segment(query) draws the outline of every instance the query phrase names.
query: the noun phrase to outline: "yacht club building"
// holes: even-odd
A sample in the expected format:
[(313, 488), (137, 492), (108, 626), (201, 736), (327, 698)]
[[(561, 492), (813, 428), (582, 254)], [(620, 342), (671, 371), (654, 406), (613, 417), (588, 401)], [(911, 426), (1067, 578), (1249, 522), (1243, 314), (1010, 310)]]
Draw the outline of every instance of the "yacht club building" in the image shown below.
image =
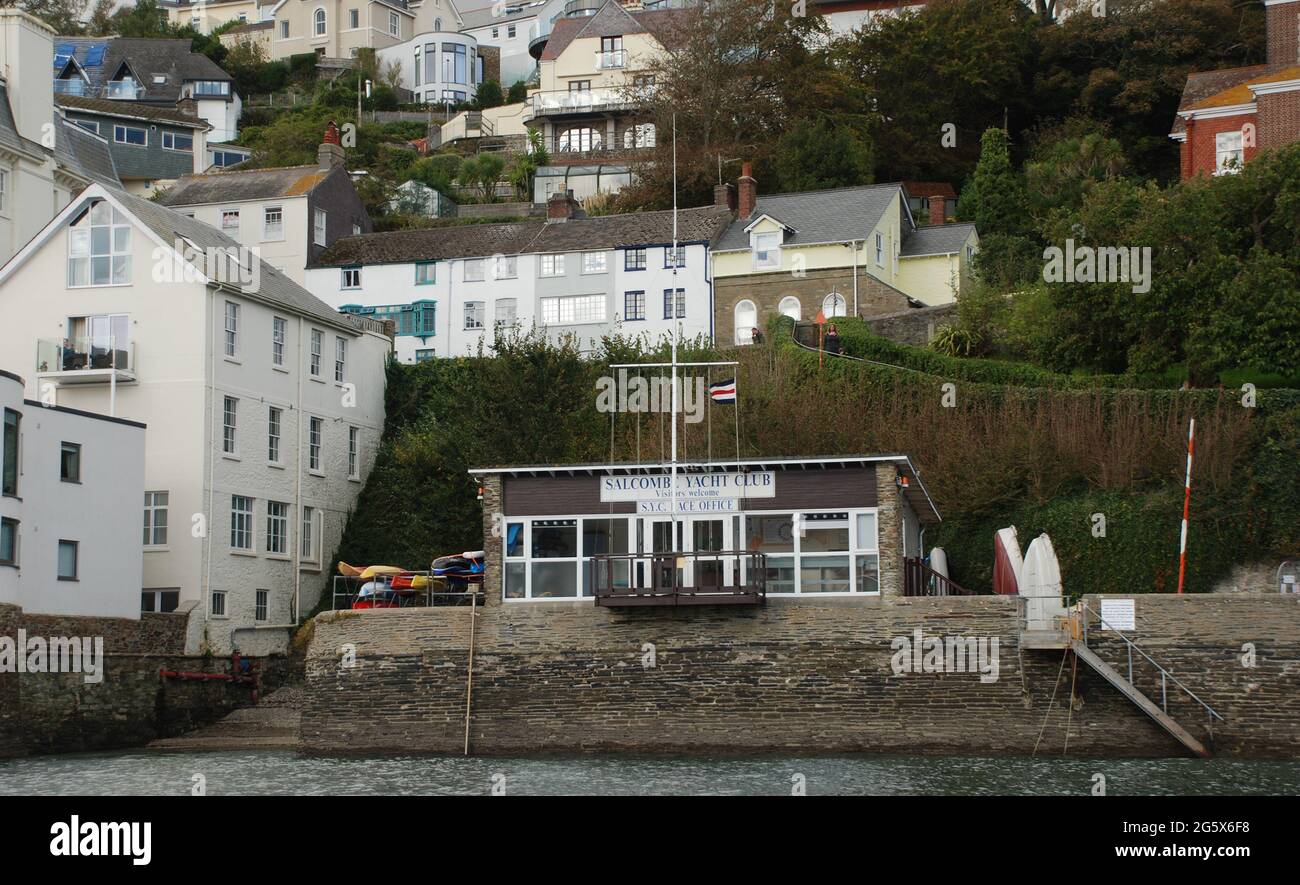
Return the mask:
[(759, 603), (767, 598), (896, 596), (904, 594), (904, 559), (919, 556), (924, 527), (939, 522), (939, 514), (909, 457), (903, 455), (687, 462), (677, 465), (677, 495), (672, 494), (672, 470), (669, 464), (572, 465), (477, 468), (469, 472), (481, 485), (486, 546), (485, 600), (487, 605), (563, 600), (613, 606)]

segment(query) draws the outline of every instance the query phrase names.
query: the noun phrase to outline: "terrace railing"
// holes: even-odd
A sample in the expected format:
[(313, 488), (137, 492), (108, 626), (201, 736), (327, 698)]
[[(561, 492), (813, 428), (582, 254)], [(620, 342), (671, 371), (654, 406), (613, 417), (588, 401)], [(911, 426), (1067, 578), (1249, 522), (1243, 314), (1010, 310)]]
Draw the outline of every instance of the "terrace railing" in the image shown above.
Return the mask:
[(904, 561), (904, 596), (962, 596), (977, 595), (974, 591), (968, 590), (945, 576), (928, 567), (920, 557), (906, 557)]
[(749, 604), (765, 604), (767, 583), (766, 555), (760, 552), (732, 550), (728, 551), (668, 552), (633, 554), (608, 554), (593, 556), (588, 563), (590, 586), (597, 605), (614, 607)]

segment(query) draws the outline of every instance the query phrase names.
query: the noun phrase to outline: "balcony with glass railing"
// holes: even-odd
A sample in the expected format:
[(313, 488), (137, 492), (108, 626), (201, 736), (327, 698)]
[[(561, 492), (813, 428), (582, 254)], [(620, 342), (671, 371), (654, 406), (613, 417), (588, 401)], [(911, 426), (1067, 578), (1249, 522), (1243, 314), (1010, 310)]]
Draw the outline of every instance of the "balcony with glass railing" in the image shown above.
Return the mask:
[(80, 96), (85, 96), (92, 95), (95, 90), (84, 80), (78, 77), (73, 78), (57, 79), (53, 80), (53, 91), (57, 94)]
[(102, 88), (102, 98), (118, 100), (135, 100), (143, 93), (144, 89), (132, 80), (106, 82)]
[(621, 69), (626, 67), (627, 61), (626, 51), (622, 49), (604, 50), (596, 52), (596, 70), (602, 70)]
[(96, 336), (60, 339), (38, 339), (35, 371), (39, 377), (56, 381), (61, 384), (79, 384), (135, 381), (136, 373), (134, 344), (128, 340), (109, 336)]
[(580, 91), (554, 90), (535, 92), (530, 97), (530, 117), (629, 109), (638, 107), (643, 99), (650, 94), (648, 89), (629, 86), (601, 87)]

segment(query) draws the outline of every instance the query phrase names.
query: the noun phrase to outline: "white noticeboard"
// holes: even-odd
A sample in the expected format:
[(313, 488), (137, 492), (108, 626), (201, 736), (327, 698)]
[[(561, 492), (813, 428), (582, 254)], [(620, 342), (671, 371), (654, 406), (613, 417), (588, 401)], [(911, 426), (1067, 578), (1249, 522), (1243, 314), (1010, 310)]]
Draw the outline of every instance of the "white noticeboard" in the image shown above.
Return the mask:
[(1135, 602), (1131, 599), (1102, 599), (1100, 605), (1101, 609), (1102, 629), (1118, 631), (1135, 631)]

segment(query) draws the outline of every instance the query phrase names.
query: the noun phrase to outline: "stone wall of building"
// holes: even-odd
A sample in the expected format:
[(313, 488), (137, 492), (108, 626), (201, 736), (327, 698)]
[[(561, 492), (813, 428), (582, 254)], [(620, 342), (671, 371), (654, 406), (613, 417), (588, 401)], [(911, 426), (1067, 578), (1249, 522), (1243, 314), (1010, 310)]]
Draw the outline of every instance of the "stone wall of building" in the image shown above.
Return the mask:
[[(230, 673), (231, 659), (183, 655), (189, 613), (143, 614), (140, 620), (29, 615), (16, 606), (0, 605), (0, 636), (16, 639), (21, 628), (28, 637), (99, 637), (103, 639), (102, 681), (87, 683), (85, 673), (32, 673), (0, 672), (0, 758), (33, 753), (81, 752), (143, 745), (153, 739), (178, 735), (221, 718), (232, 710), (253, 703), (252, 686), (221, 681), (188, 681), (162, 678), (159, 671)], [(284, 655), (258, 659), (263, 693), (291, 678), (298, 662)]]
[[(474, 754), (496, 754), (606, 750), (669, 752), (870, 752), (988, 754), (1062, 753), (1080, 756), (1180, 756), (1185, 750), (1086, 665), (1075, 671), (1063, 651), (1019, 650), (1017, 600), (1009, 597), (769, 600), (765, 607), (612, 610), (575, 602), (507, 604), (478, 609), (446, 608), (329, 613), (318, 618), (306, 665), (306, 700), (301, 733), (303, 750), (316, 753), (461, 752), (464, 742), (468, 654), (473, 616), (474, 648), (470, 748)], [(1222, 755), (1295, 757), (1300, 738), (1300, 613), (1296, 601), (1277, 597), (1138, 597), (1138, 639), (1227, 718), (1207, 734), (1202, 717), (1171, 703), (1182, 724)], [(894, 673), (895, 639), (918, 631), (926, 635), (999, 639), (997, 681), (982, 682), (978, 673)], [(1241, 643), (1256, 642), (1258, 667), (1246, 669), (1237, 662)], [(1103, 638), (1099, 651), (1118, 664), (1120, 651)], [(1140, 672), (1137, 682), (1158, 699), (1158, 687)]]
[[(787, 296), (798, 297), (801, 307), (801, 319), (811, 321), (817, 316), (827, 295), (834, 290), (844, 297), (848, 314), (854, 314), (853, 268), (809, 269), (801, 276), (785, 273), (762, 273), (739, 276), (714, 278), (716, 341), (728, 344), (734, 341), (735, 305), (746, 298), (756, 305), (758, 328), (765, 329), (769, 320), (779, 314), (780, 301)], [(857, 314), (863, 318), (895, 314), (907, 309), (909, 303), (906, 295), (871, 275), (863, 268), (858, 268)]]

